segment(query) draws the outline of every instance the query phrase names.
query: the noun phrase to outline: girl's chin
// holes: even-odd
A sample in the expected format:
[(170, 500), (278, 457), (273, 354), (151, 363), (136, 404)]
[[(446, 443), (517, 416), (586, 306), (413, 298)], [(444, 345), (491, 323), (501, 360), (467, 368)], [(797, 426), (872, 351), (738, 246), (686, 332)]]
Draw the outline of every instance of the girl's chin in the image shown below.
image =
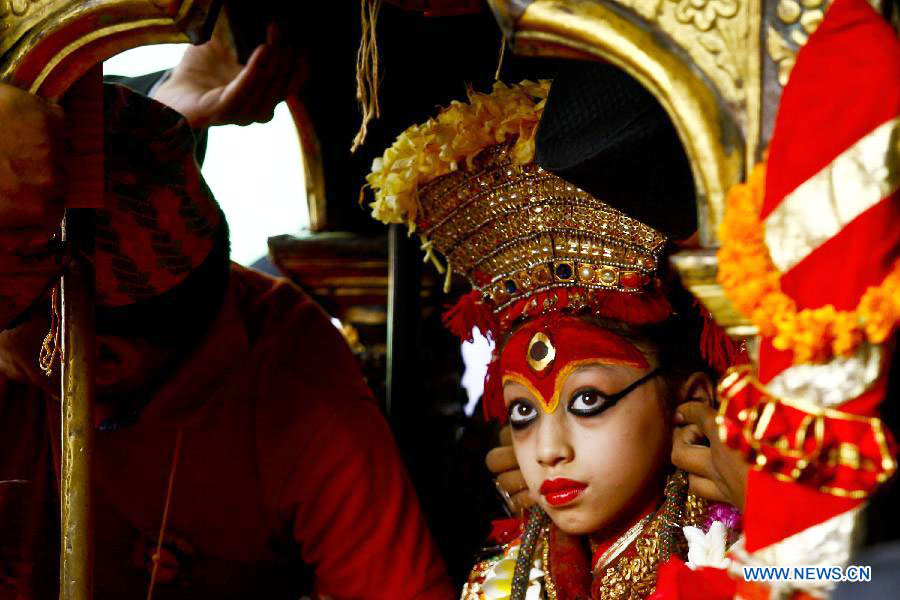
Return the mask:
[(573, 535), (586, 535), (603, 528), (605, 523), (589, 511), (580, 507), (573, 507), (558, 509), (551, 507), (545, 507), (545, 511), (557, 527), (566, 534)]

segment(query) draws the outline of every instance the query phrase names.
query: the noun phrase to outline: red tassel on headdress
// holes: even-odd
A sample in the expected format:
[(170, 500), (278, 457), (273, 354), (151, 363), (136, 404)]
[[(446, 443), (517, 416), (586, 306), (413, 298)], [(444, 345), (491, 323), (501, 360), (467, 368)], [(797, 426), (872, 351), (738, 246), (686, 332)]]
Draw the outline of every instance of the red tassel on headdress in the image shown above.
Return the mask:
[(601, 317), (615, 319), (633, 325), (646, 325), (665, 321), (672, 313), (672, 307), (667, 297), (660, 292), (650, 291), (639, 294), (627, 294), (616, 291), (600, 291), (594, 293), (593, 302), (594, 314)]
[(477, 327), (486, 338), (493, 340), (496, 329), (496, 322), (490, 307), (483, 302), (480, 294), (476, 289), (461, 297), (457, 303), (442, 314), (444, 324), (451, 332), (464, 341), (472, 342), (474, 340), (472, 330)]
[(701, 355), (707, 363), (719, 374), (723, 373), (732, 366), (749, 362), (749, 359), (741, 346), (729, 337), (723, 329), (717, 324), (708, 311), (699, 301), (695, 300), (695, 304), (704, 320), (700, 344)]

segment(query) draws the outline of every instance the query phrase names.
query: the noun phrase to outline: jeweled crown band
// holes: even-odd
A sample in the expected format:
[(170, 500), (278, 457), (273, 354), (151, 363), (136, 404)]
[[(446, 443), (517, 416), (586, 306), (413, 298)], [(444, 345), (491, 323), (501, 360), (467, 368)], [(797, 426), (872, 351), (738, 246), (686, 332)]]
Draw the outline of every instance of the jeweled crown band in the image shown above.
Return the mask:
[(558, 287), (578, 287), (592, 289), (604, 289), (635, 293), (643, 290), (652, 280), (651, 275), (635, 270), (625, 270), (615, 266), (559, 260), (506, 275), (495, 283), (478, 288), (484, 301), (492, 305), (495, 312), (499, 312), (519, 299), (541, 291)]
[(440, 177), (422, 188), (419, 195), (421, 206), (417, 226), (448, 261), (454, 271), (467, 277), (495, 311), (533, 293), (555, 287), (574, 287), (639, 292), (650, 283), (658, 264), (658, 255), (667, 240), (661, 233), (633, 219), (532, 163), (519, 165), (512, 161), (506, 143), (487, 148), (478, 156), (471, 167)]

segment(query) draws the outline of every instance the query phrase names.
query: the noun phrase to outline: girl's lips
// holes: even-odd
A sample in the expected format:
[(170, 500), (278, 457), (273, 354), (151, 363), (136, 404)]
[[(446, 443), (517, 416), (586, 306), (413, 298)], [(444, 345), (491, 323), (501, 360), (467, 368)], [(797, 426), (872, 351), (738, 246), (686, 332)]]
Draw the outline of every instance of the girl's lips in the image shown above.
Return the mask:
[(545, 498), (548, 503), (553, 506), (561, 506), (569, 503), (576, 499), (584, 490), (588, 486), (585, 483), (563, 478), (545, 480), (542, 484), (539, 491)]

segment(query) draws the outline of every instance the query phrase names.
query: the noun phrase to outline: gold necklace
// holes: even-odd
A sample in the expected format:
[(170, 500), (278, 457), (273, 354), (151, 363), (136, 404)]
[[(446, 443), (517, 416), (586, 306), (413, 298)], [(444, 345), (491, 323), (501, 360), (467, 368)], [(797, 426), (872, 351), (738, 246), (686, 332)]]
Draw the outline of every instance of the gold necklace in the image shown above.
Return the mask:
[(652, 515), (649, 515), (641, 519), (630, 528), (609, 547), (600, 557), (592, 569), (595, 572), (602, 570), (620, 555), (642, 532), (645, 526), (649, 521)]

